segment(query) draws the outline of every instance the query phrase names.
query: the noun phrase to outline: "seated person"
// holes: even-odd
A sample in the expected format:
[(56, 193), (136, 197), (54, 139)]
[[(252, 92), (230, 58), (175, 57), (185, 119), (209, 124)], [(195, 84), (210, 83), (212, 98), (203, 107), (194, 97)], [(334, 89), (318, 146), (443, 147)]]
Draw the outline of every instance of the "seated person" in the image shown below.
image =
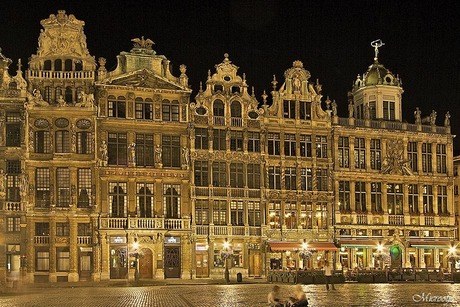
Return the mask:
[(270, 291), (267, 298), (270, 307), (282, 307), (285, 305), (280, 302), (279, 293), (280, 287), (276, 285), (275, 286), (273, 286), (271, 293)]
[(308, 306), (308, 300), (306, 296), (306, 294), (303, 290), (301, 285), (296, 285), (295, 289), (294, 296), (289, 298), (290, 304), (290, 306), (295, 307), (304, 307)]

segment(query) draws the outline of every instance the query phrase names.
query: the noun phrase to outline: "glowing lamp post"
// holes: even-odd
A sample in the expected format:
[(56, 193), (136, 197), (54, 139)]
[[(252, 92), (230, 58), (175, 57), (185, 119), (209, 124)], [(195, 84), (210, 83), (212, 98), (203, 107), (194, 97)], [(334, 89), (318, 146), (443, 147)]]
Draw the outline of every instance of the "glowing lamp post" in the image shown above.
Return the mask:
[(228, 259), (231, 257), (232, 253), (230, 249), (230, 244), (226, 238), (223, 245), (223, 250), (221, 254), (222, 259), (225, 261), (225, 272), (224, 274), (225, 280), (228, 284), (230, 281), (228, 266)]
[(136, 237), (135, 239), (134, 237), (134, 241), (132, 245), (133, 251), (131, 254), (135, 259), (135, 264), (134, 262), (135, 270), (135, 275), (134, 275), (136, 283), (139, 279), (139, 266), (138, 262), (140, 254), (139, 253), (139, 244)]

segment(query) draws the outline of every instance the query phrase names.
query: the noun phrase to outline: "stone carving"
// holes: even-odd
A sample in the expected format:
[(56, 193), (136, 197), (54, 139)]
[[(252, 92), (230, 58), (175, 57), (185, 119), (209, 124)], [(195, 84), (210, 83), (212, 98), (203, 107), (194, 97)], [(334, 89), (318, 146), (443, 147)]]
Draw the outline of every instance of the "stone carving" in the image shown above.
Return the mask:
[(136, 160), (136, 154), (135, 149), (136, 145), (135, 143), (131, 143), (128, 147), (129, 151), (129, 162), (135, 164)]
[(189, 156), (189, 151), (188, 147), (184, 146), (183, 148), (182, 146), (182, 165), (188, 167), (189, 165), (189, 160), (190, 154)]
[(421, 124), (421, 112), (419, 108), (417, 106), (415, 112), (414, 110), (415, 123), (417, 124)]
[(6, 192), (5, 191), (6, 174), (3, 169), (0, 169), (0, 195), (2, 195)]
[(384, 160), (382, 166), (381, 173), (386, 174), (413, 175), (412, 171), (408, 165), (410, 161), (404, 159), (404, 145), (401, 139), (396, 141), (390, 142), (387, 143), (387, 155)]
[(103, 140), (100, 147), (101, 159), (103, 165), (107, 165), (108, 159), (108, 148), (107, 144), (105, 140)]
[(450, 116), (451, 118), (449, 111), (447, 111), (447, 113), (445, 115), (444, 125), (445, 127), (449, 127), (450, 125)]
[(28, 91), (27, 94), (27, 103), (28, 105), (37, 106), (48, 106), (49, 104), (48, 102), (44, 101), (40, 92), (38, 89), (34, 89), (32, 94), (31, 95)]
[(20, 186), (21, 199), (25, 199), (26, 195), (27, 196), (29, 185), (29, 179), (28, 175), (25, 170), (26, 169), (22, 169), (22, 171), (20, 175), (19, 174)]
[(350, 100), (349, 105), (348, 103), (348, 108), (349, 118), (353, 118), (354, 116), (354, 106), (353, 101)]
[(162, 149), (160, 145), (158, 144), (157, 143), (155, 150), (155, 163), (158, 164), (162, 164)]
[(134, 42), (134, 47), (137, 48), (148, 49), (152, 49), (152, 45), (155, 43), (152, 40), (148, 39), (144, 39), (144, 35), (143, 37), (142, 35), (140, 39), (138, 38), (131, 39), (132, 42)]
[(82, 100), (74, 105), (77, 107), (93, 107), (94, 105), (94, 94), (86, 94), (83, 90), (80, 95), (81, 99)]

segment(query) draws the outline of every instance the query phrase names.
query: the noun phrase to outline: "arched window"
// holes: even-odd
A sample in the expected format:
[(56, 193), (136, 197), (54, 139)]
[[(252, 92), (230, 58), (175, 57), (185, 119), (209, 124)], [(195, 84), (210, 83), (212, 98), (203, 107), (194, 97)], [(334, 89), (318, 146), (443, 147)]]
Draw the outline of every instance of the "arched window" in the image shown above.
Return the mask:
[(44, 92), (44, 94), (43, 99), (49, 103), (51, 102), (51, 88), (50, 86), (46, 86)]
[(75, 60), (75, 71), (82, 71), (83, 69), (82, 61), (81, 60), (77, 60), (76, 62)]
[(70, 59), (66, 59), (64, 63), (64, 70), (67, 71), (72, 71), (72, 60)]
[(60, 59), (56, 59), (54, 65), (54, 70), (57, 71), (62, 71), (62, 60)]
[(221, 84), (217, 84), (215, 85), (214, 86), (214, 91), (216, 92), (221, 91), (219, 92), (223, 92), (223, 86)]
[(82, 102), (83, 96), (82, 98), (82, 94), (83, 90), (82, 87), (77, 87), (75, 94), (75, 101), (78, 102)]
[(62, 95), (62, 88), (58, 86), (58, 87), (55, 88), (55, 100), (57, 101)]
[(220, 100), (215, 100), (213, 106), (213, 115), (216, 116), (224, 116), (224, 105), (222, 101)]
[(51, 70), (51, 60), (45, 60), (44, 63), (43, 70), (49, 70), (47, 71)]
[(72, 103), (72, 87), (68, 87), (70, 86), (66, 87), (65, 92), (65, 101), (68, 103)]
[(231, 90), (233, 94), (234, 93), (240, 93), (240, 87), (238, 86), (232, 86)]
[(231, 105), (231, 117), (241, 117), (241, 106), (240, 102), (236, 101), (233, 101)]
[(14, 82), (10, 82), (8, 86), (8, 88), (13, 90), (17, 89), (17, 83), (13, 81)]

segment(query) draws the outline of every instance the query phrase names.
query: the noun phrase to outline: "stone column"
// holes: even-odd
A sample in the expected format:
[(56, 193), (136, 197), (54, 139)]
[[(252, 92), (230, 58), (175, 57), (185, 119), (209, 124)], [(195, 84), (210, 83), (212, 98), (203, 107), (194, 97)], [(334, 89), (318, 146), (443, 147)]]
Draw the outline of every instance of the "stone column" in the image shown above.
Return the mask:
[(426, 266), (424, 256), (424, 251), (426, 251), (422, 248), (420, 248), (419, 250), (418, 248), (419, 254), (419, 262), (420, 268), (426, 268)]
[(107, 233), (101, 233), (102, 240), (101, 245), (101, 265), (102, 269), (101, 271), (100, 280), (109, 280), (110, 278), (110, 254), (109, 237)]
[(26, 240), (27, 244), (26, 243), (27, 269), (27, 274), (26, 279), (25, 277), (27, 283), (33, 283), (34, 281), (35, 263), (35, 248), (34, 250), (35, 242), (34, 238), (35, 232), (34, 234), (35, 225), (33, 219), (34, 218), (28, 217), (28, 224), (26, 236)]
[(68, 277), (68, 282), (75, 282), (79, 281), (78, 264), (79, 255), (78, 254), (77, 240), (78, 230), (78, 225), (77, 220), (73, 219), (70, 219), (70, 243), (70, 269)]
[(56, 220), (55, 216), (52, 216), (49, 220), (49, 274), (49, 281), (52, 282), (57, 282), (56, 267)]

